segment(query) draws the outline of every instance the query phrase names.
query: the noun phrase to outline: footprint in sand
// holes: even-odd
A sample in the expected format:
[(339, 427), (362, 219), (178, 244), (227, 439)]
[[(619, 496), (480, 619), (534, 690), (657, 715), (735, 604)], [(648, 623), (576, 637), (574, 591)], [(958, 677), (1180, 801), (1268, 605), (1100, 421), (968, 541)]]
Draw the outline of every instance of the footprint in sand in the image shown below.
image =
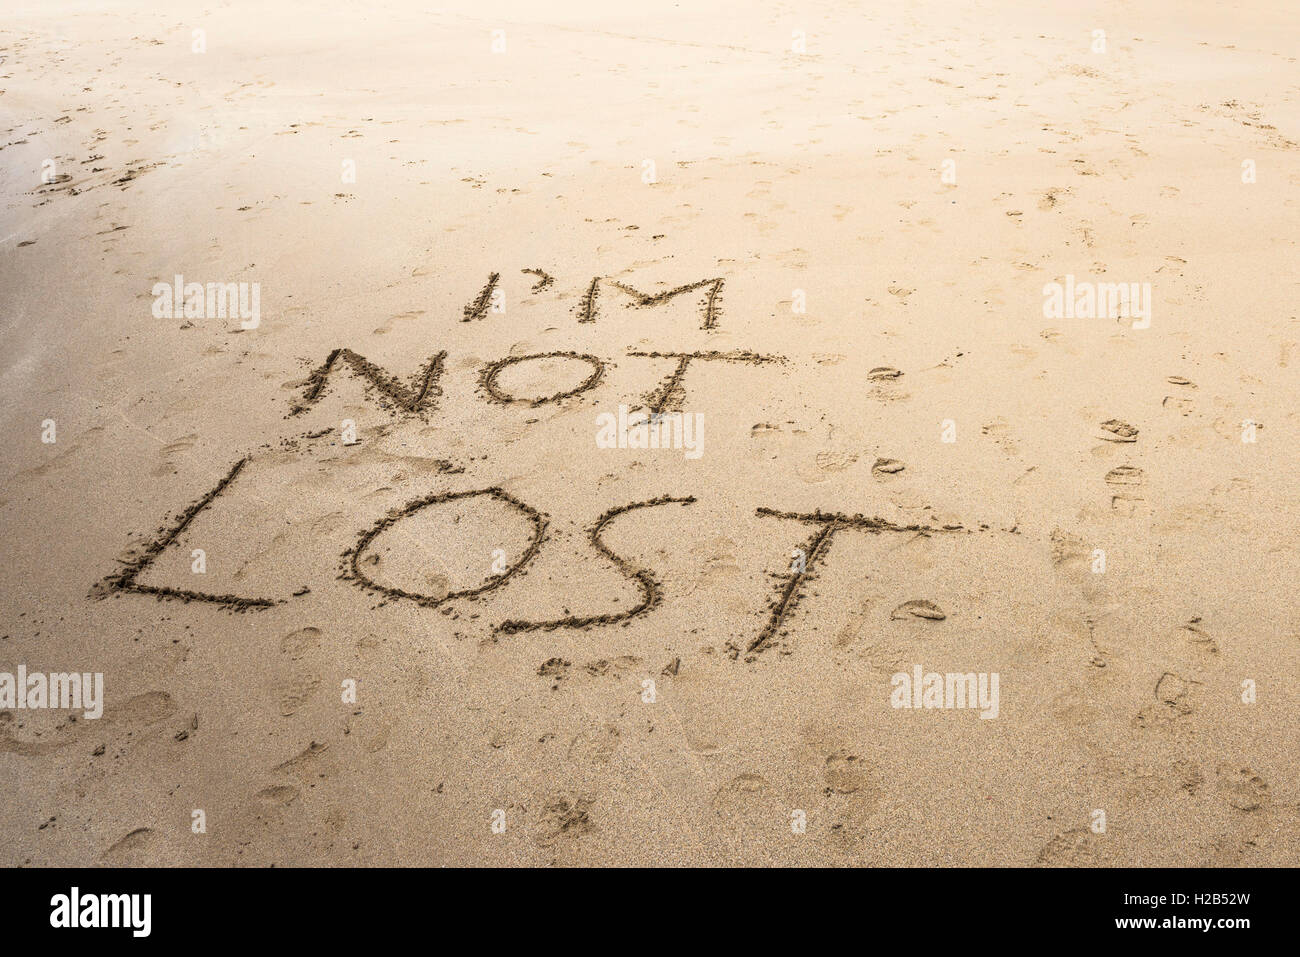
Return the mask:
[(541, 664), (536, 671), (537, 675), (546, 679), (551, 685), (552, 690), (558, 690), (562, 681), (566, 678), (572, 663), (560, 657), (551, 657)]
[(1009, 456), (1015, 456), (1018, 452), (1018, 445), (1012, 437), (1010, 425), (1000, 417), (989, 423), (985, 424), (981, 427), (982, 434), (990, 436), (1002, 451)]
[(279, 784), (262, 788), (248, 798), (237, 810), (233, 820), (229, 824), (233, 833), (248, 833), (262, 829), (282, 826), (291, 807), (296, 804), (301, 793), (299, 788), (293, 785)]
[(254, 801), (268, 808), (278, 808), (287, 806), (295, 801), (299, 796), (300, 792), (297, 787), (290, 785), (274, 785), (262, 789), (254, 795)]
[(1173, 766), (1174, 775), (1180, 789), (1191, 796), (1195, 796), (1204, 784), (1204, 776), (1199, 767), (1193, 762), (1184, 760), (1175, 762)]
[(1023, 369), (1039, 356), (1037, 350), (1022, 344), (1015, 344), (1010, 347), (1009, 351), (1024, 360), (1017, 368)]
[[(1123, 464), (1111, 470), (1105, 476), (1106, 483), (1117, 488), (1134, 490), (1145, 484), (1145, 474), (1141, 468)], [(1111, 500), (1112, 510), (1132, 515), (1140, 502), (1145, 500), (1133, 491), (1124, 491), (1113, 494)]]
[(871, 386), (869, 395), (872, 400), (882, 402), (897, 402), (909, 398), (909, 394), (901, 388), (901, 378), (903, 373), (895, 367), (874, 367), (866, 376)]
[(592, 831), (595, 827), (589, 814), (595, 799), (586, 795), (553, 795), (544, 806), (538, 824), (538, 832), (535, 839), (538, 846), (549, 847), (562, 840), (575, 840)]
[(870, 767), (861, 757), (842, 749), (828, 756), (825, 761), (824, 780), (827, 788), (836, 793), (847, 794), (858, 792), (870, 785)]
[(283, 637), (280, 644), (281, 652), (286, 655), (292, 660), (297, 661), (309, 652), (319, 647), (322, 631), (317, 628), (308, 626), (291, 632)]
[(176, 712), (177, 707), (170, 694), (160, 691), (153, 691), (134, 696), (116, 709), (109, 709), (107, 715), (117, 722), (151, 724), (169, 717)]
[(172, 697), (164, 691), (152, 691), (135, 696), (120, 705), (107, 704), (100, 722), (67, 721), (55, 728), (55, 736), (42, 740), (29, 740), (15, 736), (14, 711), (0, 711), (0, 753), (9, 752), (26, 755), (39, 755), (67, 746), (89, 734), (89, 728), (96, 725), (100, 728), (113, 727), (151, 726), (171, 717), (178, 709)]
[(160, 840), (155, 832), (146, 826), (131, 831), (121, 838), (105, 851), (101, 858), (102, 863), (117, 867), (130, 866), (141, 866), (150, 862)]
[(1039, 211), (1047, 211), (1055, 208), (1060, 204), (1062, 196), (1067, 195), (1071, 192), (1070, 187), (1053, 187), (1043, 192), (1038, 204)]
[(836, 450), (822, 450), (816, 454), (816, 464), (819, 471), (828, 472), (837, 472), (844, 471), (855, 463), (858, 458), (858, 453)]
[(1101, 428), (1106, 434), (1099, 436), (1102, 440), (1114, 442), (1129, 443), (1136, 442), (1139, 429), (1121, 420), (1113, 419), (1101, 423)]
[(1219, 654), (1218, 642), (1201, 627), (1202, 620), (1199, 616), (1178, 627), (1179, 633), (1197, 648), (1210, 654)]
[(736, 541), (726, 535), (706, 540), (691, 548), (691, 553), (701, 565), (701, 572), (695, 578), (691, 591), (714, 583), (738, 578), (744, 574), (736, 555), (738, 548)]
[(744, 773), (735, 777), (716, 792), (712, 805), (714, 813), (727, 824), (748, 831), (753, 828), (760, 828), (775, 821), (783, 821), (783, 817), (777, 811), (775, 798), (767, 781), (758, 773)]
[(285, 717), (292, 716), (307, 702), (319, 686), (321, 681), (318, 675), (305, 673), (296, 676), (281, 690), (279, 698), (280, 714)]
[(824, 799), (818, 817), (832, 837), (846, 849), (858, 851), (870, 840), (871, 820), (878, 810), (883, 791), (874, 778), (875, 773), (870, 763), (847, 749), (840, 749), (825, 757), (822, 795)]
[(1241, 811), (1248, 812), (1259, 810), (1269, 799), (1269, 786), (1266, 781), (1249, 767), (1236, 767), (1224, 764), (1217, 769), (1217, 781), (1220, 794), (1223, 800), (1231, 806)]
[(326, 774), (321, 770), (321, 762), (325, 760), (319, 757), (328, 750), (328, 745), (311, 741), (306, 748), (293, 757), (275, 766), (272, 770), (277, 773), (288, 773), (307, 783), (324, 778)]
[(869, 618), (869, 612), (873, 602), (873, 598), (866, 598), (859, 601), (857, 608), (850, 614), (847, 622), (837, 633), (834, 642), (835, 648), (844, 648), (850, 646), (856, 641)]
[(1035, 861), (1035, 866), (1056, 867), (1086, 865), (1094, 862), (1094, 851), (1091, 832), (1086, 828), (1076, 828), (1055, 835), (1039, 853)]
[(1194, 689), (1201, 683), (1170, 672), (1164, 672), (1157, 681), (1154, 691), (1154, 702), (1142, 710), (1132, 721), (1135, 728), (1170, 727), (1180, 720), (1193, 713), (1195, 708), (1192, 696)]
[(1064, 530), (1058, 526), (1053, 529), (1049, 537), (1051, 552), (1051, 561), (1054, 566), (1072, 565), (1077, 564), (1081, 567), (1085, 565), (1090, 553), (1086, 542), (1080, 537)]
[(812, 466), (804, 464), (796, 467), (796, 473), (805, 483), (814, 484), (829, 481), (833, 475), (845, 471), (856, 463), (859, 457), (858, 453), (841, 449), (824, 449), (816, 453)]
[(436, 572), (427, 572), (423, 574), (424, 586), (421, 593), (435, 601), (440, 601), (446, 598), (451, 592), (451, 581), (446, 575)]
[(606, 723), (602, 726), (582, 731), (573, 738), (565, 758), (586, 765), (607, 765), (618, 748), (621, 737), (619, 729), (611, 723)]
[(194, 434), (189, 434), (166, 445), (160, 451), (163, 461), (153, 469), (152, 474), (155, 478), (176, 473), (176, 459), (191, 449), (198, 440), (198, 436)]
[(900, 604), (892, 611), (890, 616), (891, 620), (899, 620), (915, 618), (933, 621), (941, 621), (946, 619), (946, 614), (939, 606), (932, 602), (922, 599), (915, 599)]

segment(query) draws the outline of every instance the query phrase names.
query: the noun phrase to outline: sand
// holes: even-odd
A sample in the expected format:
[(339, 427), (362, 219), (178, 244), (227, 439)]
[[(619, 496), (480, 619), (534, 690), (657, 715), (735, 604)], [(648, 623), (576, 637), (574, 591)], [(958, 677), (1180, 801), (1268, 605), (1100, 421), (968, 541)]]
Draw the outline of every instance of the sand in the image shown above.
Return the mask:
[[(1300, 863), (1298, 419), (1299, 21), (1291, 1), (1040, 4), (1010, 2), (704, 3), (620, 8), (604, 3), (71, 2), (17, 2), (0, 12), (0, 320), (3, 324), (0, 671), (103, 673), (103, 713), (10, 707), (0, 714), (0, 864), (13, 865), (1293, 865)], [(160, 291), (182, 282), (258, 285), (258, 321), (168, 308)], [(997, 709), (898, 691), (919, 670), (997, 680)], [(1051, 284), (1136, 283), (1134, 308), (1045, 312)], [(677, 448), (604, 447), (641, 408), (683, 432)]]

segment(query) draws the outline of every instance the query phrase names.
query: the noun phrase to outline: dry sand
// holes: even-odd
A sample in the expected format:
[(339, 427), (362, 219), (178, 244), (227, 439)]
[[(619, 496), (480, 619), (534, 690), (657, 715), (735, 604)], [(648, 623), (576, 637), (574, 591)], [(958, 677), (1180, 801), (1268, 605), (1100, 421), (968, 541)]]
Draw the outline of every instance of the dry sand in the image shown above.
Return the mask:
[[(0, 864), (526, 864), (1279, 865), (1300, 863), (1298, 527), (1300, 18), (1292, 1), (1035, 4), (1021, 2), (703, 3), (627, 7), (600, 3), (89, 2), (14, 0), (0, 15), (0, 135), (3, 452), (0, 670), (103, 672), (104, 716), (13, 708), (0, 715)], [(597, 416), (623, 404), (703, 415), (702, 450), (597, 448)], [(891, 706), (892, 675), (923, 671), (998, 674), (999, 714)], [(1044, 318), (1044, 285), (1067, 278), (1151, 285), (1150, 327), (1121, 316)], [(155, 316), (154, 284), (258, 283), (261, 319)]]

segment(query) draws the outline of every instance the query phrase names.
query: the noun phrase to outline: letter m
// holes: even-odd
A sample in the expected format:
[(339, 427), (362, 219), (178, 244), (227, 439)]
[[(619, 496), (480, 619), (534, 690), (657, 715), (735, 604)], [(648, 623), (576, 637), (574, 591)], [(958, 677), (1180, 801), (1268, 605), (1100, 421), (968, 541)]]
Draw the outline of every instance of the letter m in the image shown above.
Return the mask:
[(49, 698), (51, 706), (67, 709), (80, 706), (81, 698), (81, 675), (77, 673), (50, 673)]
[(1097, 283), (1097, 302), (1098, 314), (1107, 318), (1118, 318), (1130, 315), (1129, 306), (1129, 292), (1127, 284), (1105, 283)]
[(208, 283), (206, 287), (206, 314), (208, 318), (225, 318), (229, 315), (233, 317), (239, 300), (239, 288), (237, 283)]
[(131, 917), (134, 912), (129, 895), (113, 895), (103, 894), (101, 898), (101, 927), (124, 927), (132, 925)]
[(977, 685), (977, 678), (975, 674), (947, 673), (945, 677), (945, 707), (950, 708), (978, 708)]
[(720, 294), (724, 281), (723, 277), (704, 279), (655, 293), (645, 293), (616, 280), (594, 277), (579, 306), (579, 322), (595, 322), (601, 285), (604, 283), (632, 298), (630, 305), (641, 308), (658, 306), (677, 296), (694, 291), (704, 289), (700, 304), (703, 314), (701, 329), (709, 330), (716, 328), (720, 309)]

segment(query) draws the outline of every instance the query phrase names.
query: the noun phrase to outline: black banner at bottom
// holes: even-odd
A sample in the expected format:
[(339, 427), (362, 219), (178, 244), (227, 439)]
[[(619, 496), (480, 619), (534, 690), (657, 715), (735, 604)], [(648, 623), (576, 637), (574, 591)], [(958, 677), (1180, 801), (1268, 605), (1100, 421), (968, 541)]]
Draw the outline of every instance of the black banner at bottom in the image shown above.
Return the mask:
[(1291, 924), (1294, 870), (1187, 869), (1069, 870), (947, 869), (647, 871), (521, 870), (319, 869), (199, 870), (24, 869), (3, 871), (0, 910), (9, 943), (32, 936), (89, 940), (203, 942), (282, 939), (295, 945), (398, 942), (432, 927), (486, 928), (494, 947), (513, 936), (534, 942), (543, 933), (554, 943), (558, 924), (570, 923), (585, 941), (624, 939), (591, 932), (614, 931), (633, 945), (641, 934), (660, 935), (684, 921), (705, 925), (726, 917), (716, 931), (732, 944), (749, 935), (770, 935), (774, 924), (806, 925), (811, 916), (824, 934), (865, 933), (874, 944), (894, 939), (919, 945), (938, 939), (964, 946), (1043, 941), (1040, 931), (1049, 926), (1063, 939), (1132, 938), (1186, 942), (1193, 936), (1231, 947), (1260, 930), (1277, 934)]

